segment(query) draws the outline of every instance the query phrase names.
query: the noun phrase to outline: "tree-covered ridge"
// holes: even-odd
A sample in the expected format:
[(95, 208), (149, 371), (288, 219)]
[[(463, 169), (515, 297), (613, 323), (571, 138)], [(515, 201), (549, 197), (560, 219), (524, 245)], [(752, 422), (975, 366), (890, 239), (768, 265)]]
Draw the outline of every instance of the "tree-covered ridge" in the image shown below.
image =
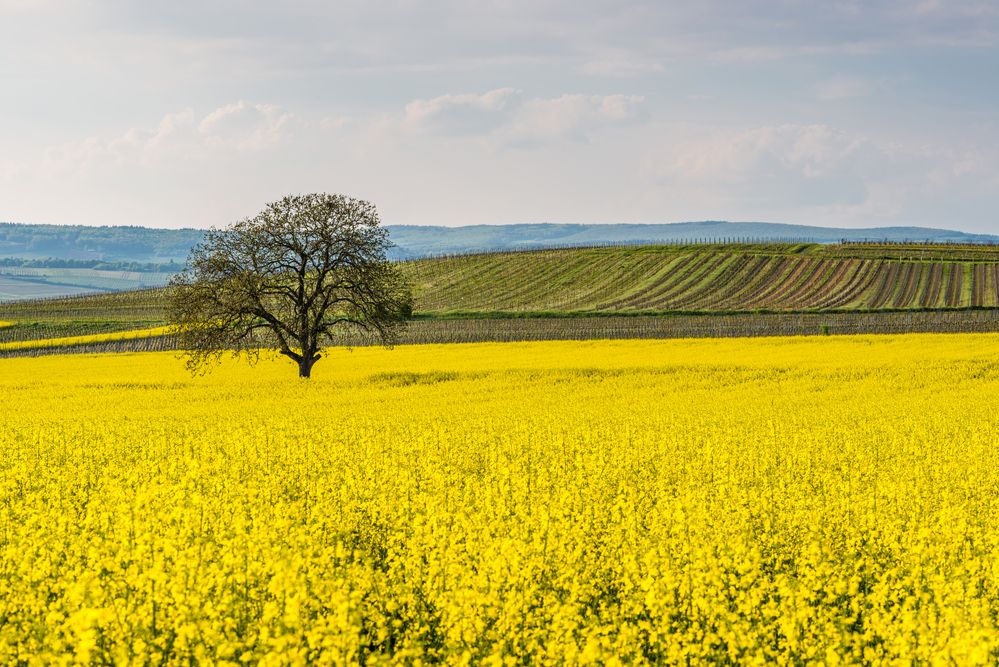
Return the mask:
[(114, 262), (134, 262), (160, 264), (185, 261), (191, 247), (201, 239), (205, 231), (193, 229), (157, 229), (138, 226), (109, 226), (93, 227), (77, 225), (44, 225), (9, 223), (0, 223), (0, 257), (54, 261), (79, 260)]

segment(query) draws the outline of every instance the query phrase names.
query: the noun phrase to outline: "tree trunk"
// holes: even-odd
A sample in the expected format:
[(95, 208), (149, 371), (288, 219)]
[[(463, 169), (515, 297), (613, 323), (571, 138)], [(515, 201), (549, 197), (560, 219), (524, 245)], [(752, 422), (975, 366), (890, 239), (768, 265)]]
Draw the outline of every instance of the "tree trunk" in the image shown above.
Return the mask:
[(314, 360), (307, 356), (303, 357), (299, 363), (299, 374), (301, 378), (310, 378), (312, 366), (314, 365)]

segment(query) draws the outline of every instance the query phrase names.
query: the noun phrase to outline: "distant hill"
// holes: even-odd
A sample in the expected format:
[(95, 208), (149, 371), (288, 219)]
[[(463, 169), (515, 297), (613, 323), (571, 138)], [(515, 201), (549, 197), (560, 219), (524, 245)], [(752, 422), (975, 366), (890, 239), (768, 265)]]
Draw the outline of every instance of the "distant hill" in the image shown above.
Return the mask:
[(482, 225), (455, 227), (429, 226), (388, 226), (391, 236), (397, 246), (396, 255), (401, 258), (416, 258), (431, 255), (541, 248), (559, 246), (581, 246), (611, 244), (645, 244), (742, 242), (761, 243), (783, 242), (832, 244), (847, 241), (960, 243), (999, 243), (999, 235), (975, 234), (957, 231), (916, 227), (885, 227), (861, 229), (849, 229), (757, 222), (702, 221), (665, 224), (540, 224)]
[[(664, 224), (542, 224), (478, 225), (457, 227), (396, 225), (386, 227), (396, 247), (391, 255), (396, 259), (414, 258), (432, 255), (539, 248), (543, 247), (615, 244), (714, 242), (731, 241), (837, 243), (843, 240), (856, 241), (862, 240), (900, 242), (971, 243), (999, 243), (999, 236), (915, 227), (889, 227), (862, 229), (846, 229), (754, 222), (705, 221)], [(135, 226), (111, 226), (97, 227), (0, 223), (0, 257), (35, 261), (24, 265), (103, 269), (112, 268), (100, 264), (119, 263), (162, 264), (185, 261), (190, 248), (203, 237), (203, 229), (158, 229)]]
[[(95, 227), (75, 225), (43, 225), (8, 223), (0, 223), (0, 258), (15, 258), (35, 260), (76, 260), (73, 268), (96, 268), (86, 262), (131, 262), (160, 264), (185, 261), (191, 247), (203, 238), (203, 230), (189, 229), (161, 229), (136, 226), (107, 226)], [(40, 266), (38, 261), (32, 266)]]

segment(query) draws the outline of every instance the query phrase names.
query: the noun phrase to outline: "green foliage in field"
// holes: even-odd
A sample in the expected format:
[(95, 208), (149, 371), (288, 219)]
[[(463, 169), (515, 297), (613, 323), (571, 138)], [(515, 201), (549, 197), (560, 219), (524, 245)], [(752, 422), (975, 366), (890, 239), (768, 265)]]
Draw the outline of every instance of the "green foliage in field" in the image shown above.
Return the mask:
[[(579, 320), (567, 325), (500, 325), (496, 320), (566, 318), (629, 318), (668, 315), (672, 316), (811, 313), (882, 313), (974, 309), (991, 311), (999, 307), (999, 247), (985, 246), (872, 244), (823, 245), (819, 244), (727, 244), (580, 248), (451, 256), (403, 262), (400, 266), (414, 286), (416, 328), (427, 335), (416, 339), (421, 342), (449, 339), (451, 330), (458, 339), (481, 339), (479, 329), (492, 329), (516, 339), (535, 337), (527, 329), (545, 332), (537, 337), (571, 337), (565, 327), (606, 330), (609, 338), (618, 330), (639, 333), (649, 327), (644, 323), (582, 325)], [(147, 290), (0, 305), (0, 319), (21, 322), (60, 321), (133, 322), (136, 329), (164, 321), (164, 292)], [(776, 321), (775, 334), (818, 330), (821, 324)], [(691, 324), (694, 332), (720, 330), (716, 322)], [(757, 333), (753, 325), (739, 322), (733, 331)], [(897, 322), (884, 325), (890, 331), (910, 330)], [(940, 330), (929, 323), (921, 323), (911, 330)], [(458, 325), (457, 321), (490, 320), (479, 325)], [(101, 333), (103, 328), (74, 334)], [(664, 328), (658, 323), (650, 328), (658, 332)], [(873, 324), (861, 330), (881, 330)], [(969, 330), (982, 330), (979, 323)]]

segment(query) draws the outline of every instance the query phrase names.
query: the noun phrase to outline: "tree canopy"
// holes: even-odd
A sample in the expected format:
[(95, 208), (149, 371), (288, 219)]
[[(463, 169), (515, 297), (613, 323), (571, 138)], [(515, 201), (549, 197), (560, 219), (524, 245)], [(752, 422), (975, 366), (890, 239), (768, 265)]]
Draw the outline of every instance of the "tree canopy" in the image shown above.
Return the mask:
[(410, 289), (399, 271), (386, 259), (389, 240), (372, 203), (339, 195), (324, 193), (288, 196), (265, 207), (259, 214), (224, 228), (212, 228), (191, 252), (186, 269), (171, 280), (168, 313), (186, 351), (188, 368), (196, 373), (228, 352), (256, 360), (262, 347), (272, 347), (298, 364), (300, 377), (308, 377), (324, 346), (334, 343), (338, 336), (353, 329), (376, 333), (386, 345), (392, 343), (412, 310)]

